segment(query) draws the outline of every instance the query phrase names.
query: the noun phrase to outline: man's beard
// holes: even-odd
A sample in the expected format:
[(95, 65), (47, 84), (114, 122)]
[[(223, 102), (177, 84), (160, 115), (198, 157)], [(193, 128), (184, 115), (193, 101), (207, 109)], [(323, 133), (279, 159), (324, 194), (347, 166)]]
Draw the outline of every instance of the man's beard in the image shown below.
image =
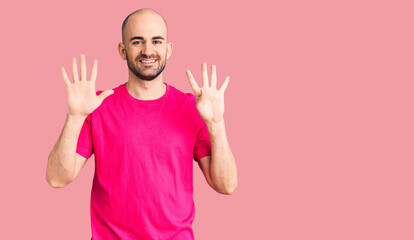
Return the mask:
[[(164, 69), (166, 65), (166, 60), (162, 62), (161, 63), (160, 58), (156, 58), (157, 62), (159, 62), (159, 67), (156, 69), (154, 74), (144, 74), (144, 73), (134, 62), (129, 59), (129, 56), (126, 51), (127, 60), (127, 64), (129, 69), (134, 75), (143, 80), (150, 81), (154, 79), (160, 75)], [(136, 59), (144, 59), (146, 58), (151, 59), (155, 59), (152, 57), (146, 57), (145, 55), (141, 55)]]

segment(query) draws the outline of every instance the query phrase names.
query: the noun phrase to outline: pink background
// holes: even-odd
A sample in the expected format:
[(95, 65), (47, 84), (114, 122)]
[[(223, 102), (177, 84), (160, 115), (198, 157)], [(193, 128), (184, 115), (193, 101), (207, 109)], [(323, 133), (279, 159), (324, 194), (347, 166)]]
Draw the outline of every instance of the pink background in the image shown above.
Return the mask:
[(62, 129), (67, 109), (65, 86), (59, 68), (70, 69), (71, 58), (85, 53), (89, 70), (94, 57), (99, 60), (97, 90), (113, 88), (127, 81), (127, 66), (118, 55), (117, 45), (121, 38), (121, 23), (131, 11), (144, 7), (153, 8), (164, 16), (169, 26), (169, 36), (174, 48), (164, 73), (164, 80), (184, 92), (192, 92), (184, 71), (190, 68), (201, 85), (201, 61), (217, 65), (219, 87), (227, 74), (231, 77), (226, 93), (225, 117), (228, 137), (238, 165), (239, 187), (233, 195), (220, 195), (209, 187), (196, 163), (194, 167), (194, 195), (196, 207), (194, 229), (196, 240), (223, 239), (400, 239), (414, 239), (414, 196), (413, 192), (414, 98), (414, 18), (412, 1), (264, 1), (159, 1), (74, 1), (16, 1), (1, 5), (1, 88), (1, 170), (0, 239), (91, 239), (89, 205), (94, 163), (92, 156), (78, 178), (64, 189), (52, 189), (45, 180), (47, 158)]

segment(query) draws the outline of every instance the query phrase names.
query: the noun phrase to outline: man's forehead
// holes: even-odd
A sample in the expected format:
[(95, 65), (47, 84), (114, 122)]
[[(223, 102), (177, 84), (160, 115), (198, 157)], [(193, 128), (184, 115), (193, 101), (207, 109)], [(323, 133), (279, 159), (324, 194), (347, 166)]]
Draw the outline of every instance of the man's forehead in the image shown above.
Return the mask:
[(167, 29), (165, 23), (161, 17), (154, 15), (150, 16), (146, 15), (148, 16), (137, 16), (131, 17), (128, 22), (126, 29), (128, 33), (129, 36), (139, 36), (147, 38), (151, 38), (157, 36), (161, 36), (166, 39), (166, 33)]

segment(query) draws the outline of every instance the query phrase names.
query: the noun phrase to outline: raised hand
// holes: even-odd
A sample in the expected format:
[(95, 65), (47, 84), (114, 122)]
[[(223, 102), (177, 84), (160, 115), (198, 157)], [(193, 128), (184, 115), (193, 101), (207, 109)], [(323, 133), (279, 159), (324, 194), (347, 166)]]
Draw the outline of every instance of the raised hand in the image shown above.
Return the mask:
[(65, 83), (67, 87), (67, 96), (68, 110), (70, 115), (76, 115), (85, 117), (99, 107), (105, 98), (114, 93), (113, 89), (104, 91), (98, 97), (96, 94), (96, 90), (95, 90), (97, 71), (98, 62), (96, 59), (94, 60), (90, 76), (90, 80), (87, 80), (86, 75), (87, 75), (86, 68), (85, 56), (81, 53), (80, 60), (80, 80), (78, 76), (78, 71), (76, 58), (72, 58), (72, 68), (73, 84), (69, 79), (64, 68), (62, 66), (61, 70), (63, 77)]
[(204, 61), (202, 64), (202, 75), (203, 87), (199, 88), (190, 70), (187, 70), (186, 73), (193, 91), (196, 98), (196, 106), (199, 113), (203, 120), (207, 123), (213, 123), (219, 122), (223, 120), (224, 110), (224, 93), (226, 89), (229, 82), (230, 77), (226, 76), (225, 80), (220, 89), (218, 91), (216, 88), (217, 83), (216, 70), (216, 66), (212, 64), (211, 71), (211, 86), (209, 86), (207, 69), (207, 65)]

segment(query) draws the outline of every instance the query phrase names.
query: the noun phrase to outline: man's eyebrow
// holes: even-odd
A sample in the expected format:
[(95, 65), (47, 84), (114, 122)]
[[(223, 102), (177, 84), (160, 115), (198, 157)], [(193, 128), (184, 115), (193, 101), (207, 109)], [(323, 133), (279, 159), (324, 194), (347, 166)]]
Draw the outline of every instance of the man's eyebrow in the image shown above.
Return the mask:
[(135, 36), (131, 38), (130, 41), (137, 39), (141, 40), (145, 39), (143, 37), (139, 36)]
[[(135, 39), (144, 40), (144, 38), (140, 36), (135, 36), (131, 38), (130, 41), (137, 40)], [(161, 36), (156, 36), (151, 39), (159, 39), (166, 40)]]

